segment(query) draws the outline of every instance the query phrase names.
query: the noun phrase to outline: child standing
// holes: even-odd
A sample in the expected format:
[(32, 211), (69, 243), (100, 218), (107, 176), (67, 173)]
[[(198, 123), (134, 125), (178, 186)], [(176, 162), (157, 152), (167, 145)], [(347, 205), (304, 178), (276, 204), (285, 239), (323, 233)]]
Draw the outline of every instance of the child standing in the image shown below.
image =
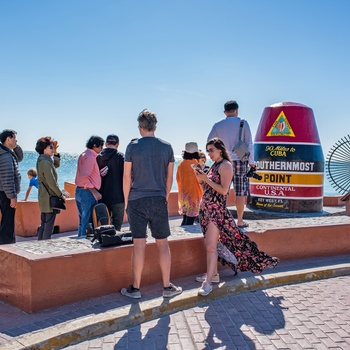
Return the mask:
[(31, 190), (33, 186), (37, 188), (38, 188), (38, 182), (37, 173), (36, 169), (32, 168), (30, 169), (29, 169), (27, 173), (28, 177), (29, 181), (30, 179), (28, 190), (27, 188), (26, 195), (24, 201), (27, 201), (28, 198)]

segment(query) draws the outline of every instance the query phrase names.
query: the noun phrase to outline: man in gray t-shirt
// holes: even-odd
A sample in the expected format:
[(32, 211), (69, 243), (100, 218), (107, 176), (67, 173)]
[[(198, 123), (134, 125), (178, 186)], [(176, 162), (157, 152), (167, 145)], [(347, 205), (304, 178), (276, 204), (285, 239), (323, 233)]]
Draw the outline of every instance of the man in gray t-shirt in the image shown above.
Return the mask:
[(143, 270), (147, 231), (148, 225), (155, 240), (159, 251), (163, 285), (163, 297), (168, 298), (180, 294), (183, 289), (170, 283), (170, 277), (171, 259), (169, 246), (167, 238), (170, 234), (167, 201), (173, 183), (174, 155), (171, 145), (165, 141), (155, 137), (157, 119), (155, 114), (144, 109), (138, 116), (139, 132), (142, 137), (131, 141), (126, 150), (125, 154), (123, 186), (126, 210), (134, 242), (132, 263), (133, 269), (133, 284), (121, 290), (122, 295), (132, 298), (141, 298), (140, 287), (142, 271)]

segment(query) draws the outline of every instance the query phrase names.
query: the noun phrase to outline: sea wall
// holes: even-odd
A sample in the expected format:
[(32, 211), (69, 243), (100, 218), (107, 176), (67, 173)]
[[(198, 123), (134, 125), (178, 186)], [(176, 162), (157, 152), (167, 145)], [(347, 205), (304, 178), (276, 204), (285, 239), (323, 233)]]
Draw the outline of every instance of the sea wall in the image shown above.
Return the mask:
[[(15, 221), (15, 233), (20, 236), (28, 237), (36, 235), (37, 229), (40, 224), (40, 212), (38, 202), (39, 201), (34, 200), (30, 201), (19, 201), (17, 205)], [(62, 211), (57, 216), (55, 223), (59, 228), (60, 232), (76, 231), (78, 227), (78, 214), (75, 199), (75, 186), (73, 183), (65, 182), (64, 186), (65, 190), (71, 194), (71, 198), (67, 199), (66, 203), (67, 209)], [(171, 192), (169, 197), (168, 204), (169, 216), (178, 216), (178, 192)], [(234, 197), (234, 191), (231, 190), (228, 200), (228, 205), (230, 206), (234, 205), (235, 198)], [(127, 222), (127, 217), (124, 213), (124, 222)]]
[[(40, 225), (40, 213), (38, 201), (34, 200), (29, 201), (18, 201), (15, 220), (15, 233), (20, 236), (26, 237), (35, 236), (39, 225)], [(65, 182), (64, 187), (71, 195), (71, 198), (67, 199), (66, 203), (67, 207), (67, 210), (62, 210), (60, 214), (56, 217), (55, 225), (59, 226), (59, 231), (64, 232), (75, 231), (78, 227), (78, 214), (75, 199), (75, 185), (69, 182)], [(178, 216), (178, 192), (171, 192), (168, 201), (169, 217)], [(341, 200), (342, 196), (325, 196), (323, 202), (323, 206), (340, 206), (345, 204)], [(235, 195), (233, 190), (231, 190), (227, 201), (227, 206), (235, 206)], [(127, 222), (127, 217), (125, 213), (124, 218), (124, 222)]]

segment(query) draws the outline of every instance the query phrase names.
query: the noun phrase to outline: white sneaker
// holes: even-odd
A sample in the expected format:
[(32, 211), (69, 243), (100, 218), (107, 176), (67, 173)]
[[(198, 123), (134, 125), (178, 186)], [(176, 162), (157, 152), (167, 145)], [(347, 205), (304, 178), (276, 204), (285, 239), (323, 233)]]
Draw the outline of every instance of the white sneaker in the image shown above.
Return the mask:
[(171, 283), (170, 282), (170, 286), (167, 288), (163, 290), (163, 297), (165, 298), (169, 298), (173, 297), (182, 293), (182, 288), (176, 286)]
[[(213, 275), (212, 278), (211, 283), (216, 283), (214, 284), (220, 283), (220, 278), (219, 274), (215, 274), (217, 275)], [(196, 281), (201, 283), (204, 282), (206, 278), (206, 274), (201, 275), (196, 277)]]
[(201, 288), (199, 288), (198, 293), (198, 295), (205, 296), (209, 294), (212, 290), (212, 285), (207, 282), (203, 282)]

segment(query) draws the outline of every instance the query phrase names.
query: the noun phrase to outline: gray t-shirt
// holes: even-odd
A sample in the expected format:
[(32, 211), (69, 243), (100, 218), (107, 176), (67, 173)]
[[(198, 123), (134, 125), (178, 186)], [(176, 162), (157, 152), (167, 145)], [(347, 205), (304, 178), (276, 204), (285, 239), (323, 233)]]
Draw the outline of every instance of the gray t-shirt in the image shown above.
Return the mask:
[[(238, 156), (232, 150), (239, 140), (239, 135), (240, 123), (241, 119), (237, 116), (238, 117), (228, 117), (214, 124), (214, 125), (208, 137), (208, 141), (213, 138), (216, 137), (220, 138), (224, 143), (227, 150), (232, 160), (239, 160)], [(248, 122), (245, 120), (244, 122), (241, 139), (245, 143), (249, 150), (250, 154), (248, 164), (254, 164), (254, 158), (252, 136)]]
[(172, 146), (167, 142), (155, 137), (142, 137), (142, 138), (131, 141), (126, 149), (125, 156), (125, 162), (132, 162), (132, 182), (129, 196), (129, 200), (134, 200), (145, 197), (156, 196), (162, 196), (166, 197), (166, 182), (168, 165), (175, 161)]

